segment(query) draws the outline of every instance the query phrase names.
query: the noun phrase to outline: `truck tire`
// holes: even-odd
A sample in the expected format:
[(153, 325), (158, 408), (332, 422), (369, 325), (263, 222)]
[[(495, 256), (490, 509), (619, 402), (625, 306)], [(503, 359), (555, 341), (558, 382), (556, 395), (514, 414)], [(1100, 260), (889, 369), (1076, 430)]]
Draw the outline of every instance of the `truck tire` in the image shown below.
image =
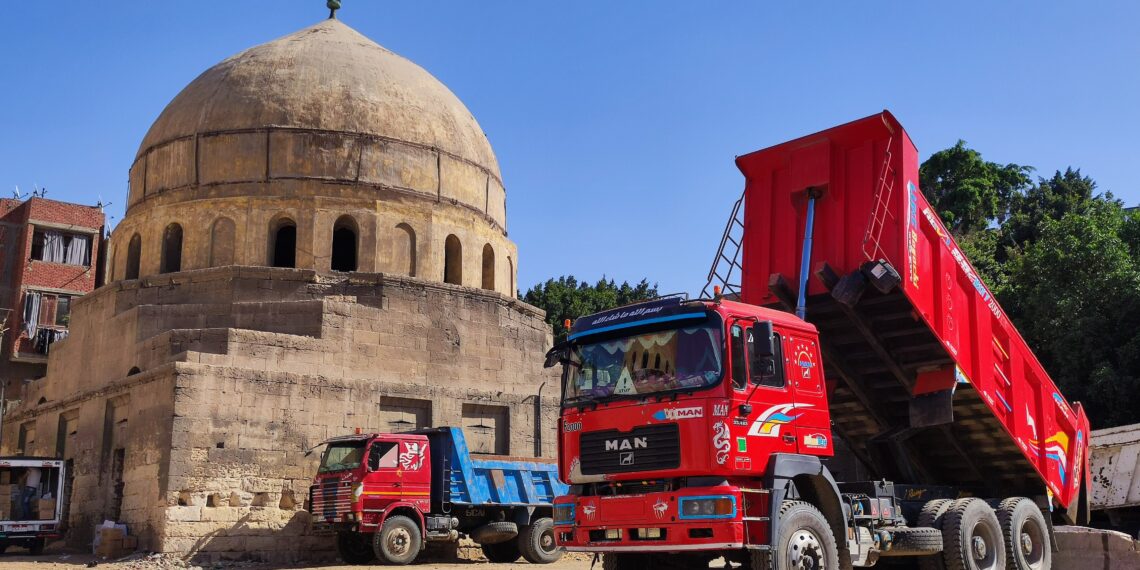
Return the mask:
[(470, 534), (472, 540), (481, 545), (494, 544), (510, 541), (518, 536), (519, 533), (517, 523), (505, 521), (486, 523), (474, 529)]
[(522, 555), (528, 562), (539, 564), (547, 564), (555, 562), (561, 558), (563, 551), (556, 543), (553, 528), (553, 519), (548, 517), (543, 517), (535, 520), (528, 526), (523, 528), (519, 534), (518, 544)]
[(1027, 498), (1015, 497), (1002, 500), (997, 507), (997, 516), (1004, 538), (1007, 562), (1006, 566), (1007, 570), (1047, 570), (1051, 568), (1051, 557), (1052, 549), (1046, 521), (1041, 511), (1034, 502)]
[(343, 561), (347, 564), (354, 565), (359, 565), (368, 564), (376, 559), (371, 543), (367, 536), (354, 532), (339, 532), (337, 535), (337, 547), (338, 553)]
[(928, 527), (887, 527), (880, 529), (889, 532), (892, 538), (891, 549), (880, 554), (884, 557), (917, 556), (925, 556), (940, 553), (943, 549), (943, 540), (941, 531), (937, 529)]
[(1002, 535), (1000, 524), (994, 511), (985, 501), (977, 498), (967, 498), (954, 501), (943, 516), (942, 529), (944, 547), (943, 558), (947, 570), (1006, 570), (1005, 544)]
[(829, 524), (820, 511), (811, 504), (800, 501), (784, 501), (778, 512), (779, 532), (773, 551), (750, 550), (750, 570), (792, 570), (802, 568), (811, 568), (817, 570), (839, 570), (839, 557), (837, 545)]
[(373, 541), (372, 545), (375, 556), (382, 564), (397, 565), (405, 565), (413, 561), (419, 554), (423, 544), (421, 532), (416, 522), (406, 516), (394, 515), (385, 520), (380, 530), (373, 535)]
[[(941, 534), (944, 514), (955, 501), (948, 499), (938, 499), (929, 501), (925, 504), (915, 522), (915, 526), (933, 528)], [(928, 556), (917, 559), (919, 570), (945, 570), (946, 566), (942, 556)]]
[(482, 552), (489, 562), (496, 563), (512, 563), (518, 560), (520, 556), (520, 551), (519, 544), (514, 541), (509, 541), (491, 544), (485, 544), (481, 546)]

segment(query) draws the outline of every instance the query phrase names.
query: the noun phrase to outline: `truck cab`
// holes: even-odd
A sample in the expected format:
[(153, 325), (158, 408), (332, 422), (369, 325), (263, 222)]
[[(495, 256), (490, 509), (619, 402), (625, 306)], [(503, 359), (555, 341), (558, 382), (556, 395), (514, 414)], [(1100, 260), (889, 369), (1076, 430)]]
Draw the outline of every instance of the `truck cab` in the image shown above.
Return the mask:
[[(726, 300), (687, 301), (674, 297), (586, 317), (574, 325), (561, 357), (564, 362), (563, 412), (560, 427), (561, 476), (571, 485), (571, 494), (556, 501), (557, 538), (567, 549), (604, 552), (736, 549), (768, 540), (770, 493), (755, 482), (779, 466), (777, 459), (830, 457), (834, 450), (816, 327), (786, 313)], [(818, 484), (835, 486), (817, 469)], [(624, 528), (622, 521), (637, 521), (633, 528)]]

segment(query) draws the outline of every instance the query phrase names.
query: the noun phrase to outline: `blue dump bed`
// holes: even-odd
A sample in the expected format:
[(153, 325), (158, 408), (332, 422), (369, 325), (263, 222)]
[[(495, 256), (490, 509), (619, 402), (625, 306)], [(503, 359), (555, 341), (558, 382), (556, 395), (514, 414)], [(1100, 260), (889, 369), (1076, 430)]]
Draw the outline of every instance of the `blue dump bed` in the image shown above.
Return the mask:
[(551, 506), (555, 497), (567, 493), (569, 487), (557, 478), (557, 463), (536, 459), (521, 459), (482, 455), (472, 456), (469, 452), (462, 430), (456, 426), (416, 431), (428, 437), (431, 446), (432, 472), (431, 498), (433, 511), (446, 512), (453, 506), (506, 505), (513, 506)]

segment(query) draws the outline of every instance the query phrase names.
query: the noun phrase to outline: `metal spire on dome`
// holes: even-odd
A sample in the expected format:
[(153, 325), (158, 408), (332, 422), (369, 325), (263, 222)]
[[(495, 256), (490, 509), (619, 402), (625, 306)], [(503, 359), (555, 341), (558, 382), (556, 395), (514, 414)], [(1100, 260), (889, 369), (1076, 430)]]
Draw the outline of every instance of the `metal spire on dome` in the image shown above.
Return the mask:
[(340, 0), (327, 0), (326, 5), (330, 10), (329, 19), (336, 19), (335, 12), (341, 8), (341, 4)]

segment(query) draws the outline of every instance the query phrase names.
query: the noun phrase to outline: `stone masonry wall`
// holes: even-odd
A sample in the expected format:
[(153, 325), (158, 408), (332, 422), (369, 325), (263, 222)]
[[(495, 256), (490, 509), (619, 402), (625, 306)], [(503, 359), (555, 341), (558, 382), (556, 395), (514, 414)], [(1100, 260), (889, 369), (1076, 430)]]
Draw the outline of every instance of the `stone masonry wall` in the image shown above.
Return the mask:
[[(0, 454), (9, 452), (31, 434), (30, 452), (74, 460), (69, 540), (77, 546), (89, 540), (92, 526), (108, 517), (127, 523), (146, 549), (194, 554), (204, 559), (245, 558), (286, 561), (331, 555), (331, 541), (311, 535), (304, 507), (317, 458), (303, 452), (326, 438), (355, 431), (395, 431), (425, 425), (459, 425), (490, 452), (553, 457), (556, 450), (557, 374), (542, 368), (543, 355), (553, 340), (540, 310), (494, 292), (380, 274), (329, 277), (305, 270), (228, 267), (179, 273), (109, 285), (75, 302), (71, 337), (53, 346), (46, 377), (25, 387), (22, 403), (7, 417)], [(496, 426), (491, 435), (481, 426), (488, 421)]]

